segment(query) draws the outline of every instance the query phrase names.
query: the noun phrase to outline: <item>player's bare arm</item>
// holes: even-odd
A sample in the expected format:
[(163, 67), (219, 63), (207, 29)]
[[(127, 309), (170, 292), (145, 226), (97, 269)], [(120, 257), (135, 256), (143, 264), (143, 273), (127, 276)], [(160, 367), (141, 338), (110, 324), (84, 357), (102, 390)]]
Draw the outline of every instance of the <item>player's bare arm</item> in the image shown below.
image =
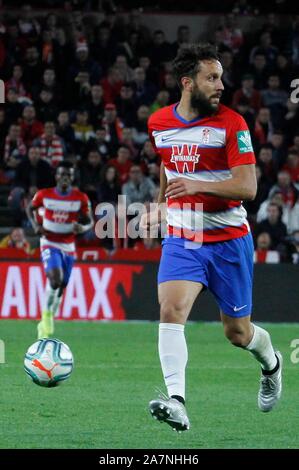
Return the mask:
[(161, 163), (160, 168), (160, 188), (158, 197), (157, 206), (155, 210), (148, 213), (143, 214), (140, 221), (140, 227), (144, 230), (148, 230), (152, 227), (162, 222), (166, 217), (166, 209), (165, 205), (166, 199), (165, 194), (167, 186), (167, 181), (165, 172), (165, 168), (163, 163)]
[(88, 214), (81, 217), (81, 223), (75, 222), (73, 225), (73, 230), (75, 234), (80, 234), (84, 233), (88, 231), (93, 228), (94, 222), (94, 221), (92, 213), (91, 208), (89, 208)]
[(38, 208), (33, 207), (31, 202), (30, 201), (26, 208), (26, 212), (28, 219), (30, 222), (33, 229), (36, 234), (40, 234), (40, 235), (44, 234), (44, 230), (42, 226), (43, 225), (38, 224), (36, 220), (34, 215), (37, 209)]
[(248, 165), (242, 165), (231, 168), (232, 177), (229, 179), (224, 181), (214, 182), (196, 181), (185, 178), (175, 178), (169, 182), (166, 191), (166, 197), (178, 198), (183, 196), (194, 195), (198, 193), (236, 200), (252, 200), (256, 197), (257, 186), (255, 168), (255, 164), (250, 164)]

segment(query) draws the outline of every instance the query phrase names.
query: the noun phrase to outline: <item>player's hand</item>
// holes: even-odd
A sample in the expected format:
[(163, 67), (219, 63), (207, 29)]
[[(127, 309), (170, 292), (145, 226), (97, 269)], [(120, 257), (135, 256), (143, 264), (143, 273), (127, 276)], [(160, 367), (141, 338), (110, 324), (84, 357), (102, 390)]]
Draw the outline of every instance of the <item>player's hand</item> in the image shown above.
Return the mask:
[(159, 216), (158, 212), (160, 211), (156, 210), (158, 211), (147, 212), (142, 214), (139, 224), (140, 229), (144, 231), (148, 231), (151, 227), (151, 226), (159, 224)]
[(190, 180), (186, 178), (175, 178), (170, 181), (167, 186), (165, 194), (166, 197), (179, 198), (177, 197), (196, 195), (199, 191), (199, 187), (198, 189), (199, 182), (197, 181)]
[(73, 230), (74, 234), (80, 234), (84, 232), (84, 228), (83, 225), (78, 223), (79, 222), (74, 222), (73, 225)]

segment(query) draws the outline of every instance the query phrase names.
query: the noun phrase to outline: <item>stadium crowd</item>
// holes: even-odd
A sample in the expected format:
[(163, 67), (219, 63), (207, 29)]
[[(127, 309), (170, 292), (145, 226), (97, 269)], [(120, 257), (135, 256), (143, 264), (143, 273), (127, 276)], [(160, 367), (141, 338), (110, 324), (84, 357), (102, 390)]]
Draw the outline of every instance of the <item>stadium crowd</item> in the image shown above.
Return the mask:
[[(148, 203), (155, 200), (159, 182), (159, 158), (155, 153), (147, 134), (147, 119), (155, 110), (179, 100), (180, 93), (171, 69), (171, 62), (181, 45), (191, 41), (194, 33), (187, 24), (178, 27), (176, 41), (171, 43), (162, 30), (151, 30), (145, 25), (141, 14), (135, 9), (125, 16), (108, 9), (103, 20), (99, 21), (97, 16), (75, 11), (63, 15), (51, 14), (35, 16), (29, 5), (24, 5), (20, 13), (13, 18), (3, 16), (0, 22), (0, 77), (5, 81), (6, 103), (0, 106), (0, 184), (11, 187), (7, 203), (12, 210), (15, 227), (28, 227), (24, 208), (36, 190), (54, 185), (54, 169), (63, 160), (70, 160), (76, 168), (76, 185), (89, 195), (94, 207), (103, 201), (115, 204), (120, 193), (125, 194), (130, 202)], [(238, 23), (238, 16), (227, 14), (223, 19), (219, 16), (219, 26), (206, 37), (198, 36), (197, 40), (207, 40), (217, 44), (223, 68), (224, 91), (221, 103), (233, 108), (245, 118), (251, 132), (257, 163), (258, 192), (254, 201), (244, 203), (255, 239), (257, 262), (299, 262), (299, 103), (299, 95), (291, 86), (292, 79), (299, 79), (299, 16), (288, 17), (285, 27), (279, 26), (279, 17), (272, 13), (265, 16), (265, 22), (259, 30), (244, 34)], [(92, 234), (88, 235), (94, 245), (101, 242)]]

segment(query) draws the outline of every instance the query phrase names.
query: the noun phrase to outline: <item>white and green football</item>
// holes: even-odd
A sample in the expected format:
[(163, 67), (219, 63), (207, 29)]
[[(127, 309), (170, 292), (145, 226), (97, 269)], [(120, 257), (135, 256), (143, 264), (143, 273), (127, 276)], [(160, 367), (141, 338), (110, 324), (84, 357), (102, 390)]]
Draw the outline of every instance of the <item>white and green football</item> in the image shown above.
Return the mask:
[(35, 384), (45, 387), (55, 387), (70, 376), (72, 372), (74, 364), (74, 361), (72, 353), (69, 347), (61, 341), (57, 339), (40, 339), (31, 345), (26, 352), (24, 360), (24, 367), (26, 372)]

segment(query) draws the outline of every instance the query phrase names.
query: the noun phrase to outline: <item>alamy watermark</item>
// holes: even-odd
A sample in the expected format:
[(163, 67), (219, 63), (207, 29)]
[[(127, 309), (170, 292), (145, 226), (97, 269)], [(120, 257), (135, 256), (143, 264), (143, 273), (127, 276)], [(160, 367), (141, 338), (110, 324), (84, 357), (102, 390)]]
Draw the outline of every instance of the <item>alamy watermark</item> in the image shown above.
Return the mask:
[(0, 80), (0, 104), (4, 104), (5, 102), (5, 85), (3, 80)]
[(95, 210), (97, 221), (95, 225), (95, 234), (99, 239), (110, 238), (119, 238), (123, 239), (128, 238), (134, 239), (141, 238), (164, 238), (167, 234), (167, 224), (172, 227), (173, 235), (188, 240), (192, 242), (190, 248), (199, 248), (203, 240), (203, 203), (194, 203), (196, 204), (174, 202), (167, 209), (167, 204), (149, 203), (145, 204), (141, 203), (128, 203), (128, 198), (124, 195), (118, 195), (118, 204), (104, 203), (100, 203)]
[(293, 350), (291, 353), (290, 357), (290, 361), (294, 364), (298, 364), (299, 362), (299, 340), (298, 338), (292, 340), (290, 346)]
[(291, 93), (290, 97), (290, 101), (295, 104), (298, 104), (299, 102), (299, 78), (295, 78), (297, 79), (293, 79), (290, 85), (292, 89), (293, 87), (294, 89)]
[(5, 362), (5, 343), (4, 341), (0, 339), (0, 364), (4, 364)]

